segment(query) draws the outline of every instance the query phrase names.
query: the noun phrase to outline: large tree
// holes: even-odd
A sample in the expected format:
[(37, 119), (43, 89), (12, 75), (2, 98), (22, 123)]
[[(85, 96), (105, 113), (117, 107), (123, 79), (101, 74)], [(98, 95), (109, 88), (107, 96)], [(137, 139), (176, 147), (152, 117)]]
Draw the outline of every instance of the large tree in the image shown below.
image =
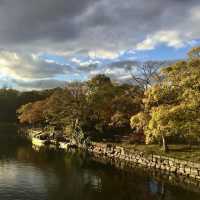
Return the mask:
[[(143, 128), (146, 138), (146, 143), (154, 142), (162, 138), (164, 151), (166, 148), (166, 137), (176, 135), (184, 137), (189, 139), (193, 138), (194, 139), (199, 140), (200, 134), (200, 66), (200, 60), (198, 56), (190, 57), (189, 61), (180, 61), (166, 68), (161, 71), (162, 75), (164, 78), (161, 84), (156, 84), (147, 90), (145, 97), (143, 101), (145, 106), (143, 113), (132, 117), (131, 122), (132, 127)], [(145, 126), (139, 119), (138, 115), (147, 116), (146, 119)], [(195, 49), (190, 52), (196, 51)]]
[(138, 86), (134, 86), (125, 84), (120, 85), (115, 83), (112, 83), (110, 79), (104, 75), (99, 75), (88, 81), (88, 91), (87, 98), (90, 109), (91, 107), (91, 112), (89, 116), (90, 123), (92, 124), (96, 132), (105, 133), (111, 133), (111, 134), (119, 132), (126, 132), (130, 131), (129, 118), (134, 114), (140, 111), (141, 107), (141, 103), (143, 92)]
[(160, 83), (161, 82), (163, 77), (161, 75), (159, 72), (161, 68), (169, 64), (169, 62), (163, 61), (148, 61), (140, 62), (136, 61), (131, 64), (125, 65), (125, 69), (130, 73), (133, 83), (137, 85), (145, 91), (150, 87), (156, 83)]
[(121, 84), (113, 83), (108, 76), (100, 74), (88, 81), (83, 83), (73, 83), (69, 84), (63, 89), (58, 89), (49, 97), (45, 100), (27, 104), (21, 107), (18, 112), (20, 122), (25, 123), (30, 123), (36, 125), (41, 122), (61, 129), (70, 128), (71, 133), (75, 133), (81, 132), (96, 138), (109, 137), (118, 133), (131, 132), (130, 127), (129, 120), (132, 115), (135, 114), (141, 110), (143, 92), (139, 87), (126, 84)]

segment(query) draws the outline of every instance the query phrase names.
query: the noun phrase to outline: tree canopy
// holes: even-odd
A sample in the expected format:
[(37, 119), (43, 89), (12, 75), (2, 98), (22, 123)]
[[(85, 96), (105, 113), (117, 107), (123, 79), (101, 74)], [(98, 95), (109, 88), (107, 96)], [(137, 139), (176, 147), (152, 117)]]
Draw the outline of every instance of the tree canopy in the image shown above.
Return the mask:
[(30, 91), (22, 92), (12, 89), (7, 88), (4, 88), (0, 89), (0, 121), (7, 122), (16, 122), (17, 120), (16, 111), (20, 106), (25, 104), (28, 103), (35, 102), (35, 101), (44, 99), (51, 94), (54, 90), (34, 91)]
[(139, 114), (131, 118), (131, 123), (132, 127), (142, 127), (146, 136), (146, 143), (154, 142), (162, 137), (177, 136), (188, 139), (195, 138), (196, 142), (200, 137), (200, 57), (196, 56), (196, 52), (198, 48), (192, 49), (189, 54), (190, 56), (187, 61), (180, 61), (168, 67), (164, 68), (160, 72), (164, 78), (162, 82), (151, 87), (145, 92), (145, 96), (143, 100), (144, 104), (144, 108), (143, 113), (146, 113), (145, 116), (148, 116), (145, 125), (143, 123), (145, 119), (141, 118), (142, 122), (138, 119), (143, 114)]
[[(79, 131), (86, 134), (91, 137), (98, 138), (110, 137), (116, 134), (122, 135), (125, 133), (144, 134), (146, 143), (162, 143), (165, 150), (167, 149), (167, 141), (174, 139), (192, 142), (196, 142), (200, 141), (200, 56), (199, 58), (200, 47), (194, 47), (188, 54), (188, 59), (171, 64), (167, 67), (161, 67), (161, 63), (147, 62), (140, 66), (140, 71), (131, 77), (137, 82), (139, 79), (141, 84), (137, 83), (135, 85), (125, 84), (118, 84), (105, 75), (100, 74), (85, 82), (79, 82), (68, 84), (65, 88), (61, 88), (56, 90), (45, 98), (39, 98), (37, 102), (32, 101), (27, 104), (22, 106), (18, 111), (20, 122), (35, 125), (41, 124), (49, 126), (54, 126), (60, 129), (64, 129), (69, 126), (71, 133)], [(9, 95), (16, 95), (16, 90)]]
[(61, 88), (55, 91), (54, 93), (44, 100), (37, 101), (33, 103), (29, 103), (18, 109), (19, 119), (21, 123), (36, 125), (46, 124), (44, 125), (54, 126), (61, 129), (65, 129), (66, 127), (70, 127), (72, 133), (75, 131), (77, 124), (84, 132), (92, 137), (108, 137), (117, 134), (131, 131), (129, 120), (132, 115), (140, 111), (142, 103), (143, 91), (137, 86), (113, 83), (109, 77), (100, 74), (88, 81), (83, 83), (76, 83), (68, 84), (65, 88)]

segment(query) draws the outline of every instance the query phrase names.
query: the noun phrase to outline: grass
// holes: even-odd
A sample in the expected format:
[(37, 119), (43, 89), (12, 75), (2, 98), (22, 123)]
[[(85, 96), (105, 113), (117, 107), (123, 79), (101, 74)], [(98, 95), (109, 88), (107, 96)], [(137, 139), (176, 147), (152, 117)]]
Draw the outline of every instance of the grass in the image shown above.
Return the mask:
[(169, 149), (169, 151), (165, 152), (162, 149), (158, 144), (151, 145), (139, 144), (131, 144), (128, 136), (126, 136), (122, 138), (118, 138), (118, 140), (112, 140), (108, 141), (108, 140), (103, 141), (103, 143), (107, 143), (112, 144), (119, 146), (121, 146), (127, 149), (131, 149), (136, 150), (142, 152), (146, 154), (152, 154), (164, 156), (178, 159), (188, 161), (199, 163), (200, 163), (200, 145), (193, 145), (189, 147), (189, 145), (185, 144), (172, 144), (168, 145)]
[(168, 152), (164, 152), (159, 145), (140, 145), (124, 143), (119, 143), (118, 145), (122, 146), (128, 149), (133, 149), (144, 152), (146, 154), (153, 154), (166, 156), (188, 161), (200, 163), (200, 146), (191, 146), (191, 148), (190, 149), (188, 145), (175, 144), (177, 145), (167, 145), (169, 146), (169, 150)]
[(190, 147), (186, 144), (172, 144), (168, 145), (169, 149), (169, 151), (165, 152), (162, 149), (158, 144), (149, 145), (141, 144), (131, 144), (129, 138), (130, 137), (124, 137), (117, 141), (119, 142), (114, 142), (116, 146), (117, 145), (122, 146), (126, 148), (131, 150), (132, 149), (137, 150), (146, 154), (151, 154), (160, 155), (168, 157), (170, 157), (182, 160), (189, 161), (193, 162), (200, 163), (200, 145), (193, 145)]

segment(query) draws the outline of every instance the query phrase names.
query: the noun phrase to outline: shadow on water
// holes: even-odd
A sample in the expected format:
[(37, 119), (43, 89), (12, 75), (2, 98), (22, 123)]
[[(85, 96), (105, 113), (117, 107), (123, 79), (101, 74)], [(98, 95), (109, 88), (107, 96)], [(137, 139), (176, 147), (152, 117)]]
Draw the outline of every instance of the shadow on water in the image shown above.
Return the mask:
[(161, 180), (157, 180), (139, 170), (134, 171), (131, 173), (115, 169), (109, 164), (106, 165), (98, 162), (84, 153), (76, 152), (71, 152), (65, 153), (61, 151), (46, 148), (34, 149), (28, 141), (17, 134), (17, 126), (9, 125), (0, 125), (0, 198), (6, 200), (16, 199), (21, 200), (33, 199), (35, 200), (39, 199), (58, 200), (94, 200), (106, 199), (113, 200), (149, 200), (153, 199), (168, 200), (195, 200), (200, 199), (200, 193), (188, 190), (179, 186), (173, 186)]

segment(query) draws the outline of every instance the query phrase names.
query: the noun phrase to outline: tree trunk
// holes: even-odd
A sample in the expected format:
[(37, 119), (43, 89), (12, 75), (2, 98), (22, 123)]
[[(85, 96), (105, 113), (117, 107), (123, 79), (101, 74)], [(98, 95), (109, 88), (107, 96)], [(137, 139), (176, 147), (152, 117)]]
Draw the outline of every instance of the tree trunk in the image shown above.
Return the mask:
[(160, 196), (160, 200), (164, 200), (165, 198), (165, 186), (163, 182), (162, 182)]
[(163, 151), (166, 152), (168, 151), (168, 148), (165, 136), (163, 134), (162, 136), (162, 141)]

